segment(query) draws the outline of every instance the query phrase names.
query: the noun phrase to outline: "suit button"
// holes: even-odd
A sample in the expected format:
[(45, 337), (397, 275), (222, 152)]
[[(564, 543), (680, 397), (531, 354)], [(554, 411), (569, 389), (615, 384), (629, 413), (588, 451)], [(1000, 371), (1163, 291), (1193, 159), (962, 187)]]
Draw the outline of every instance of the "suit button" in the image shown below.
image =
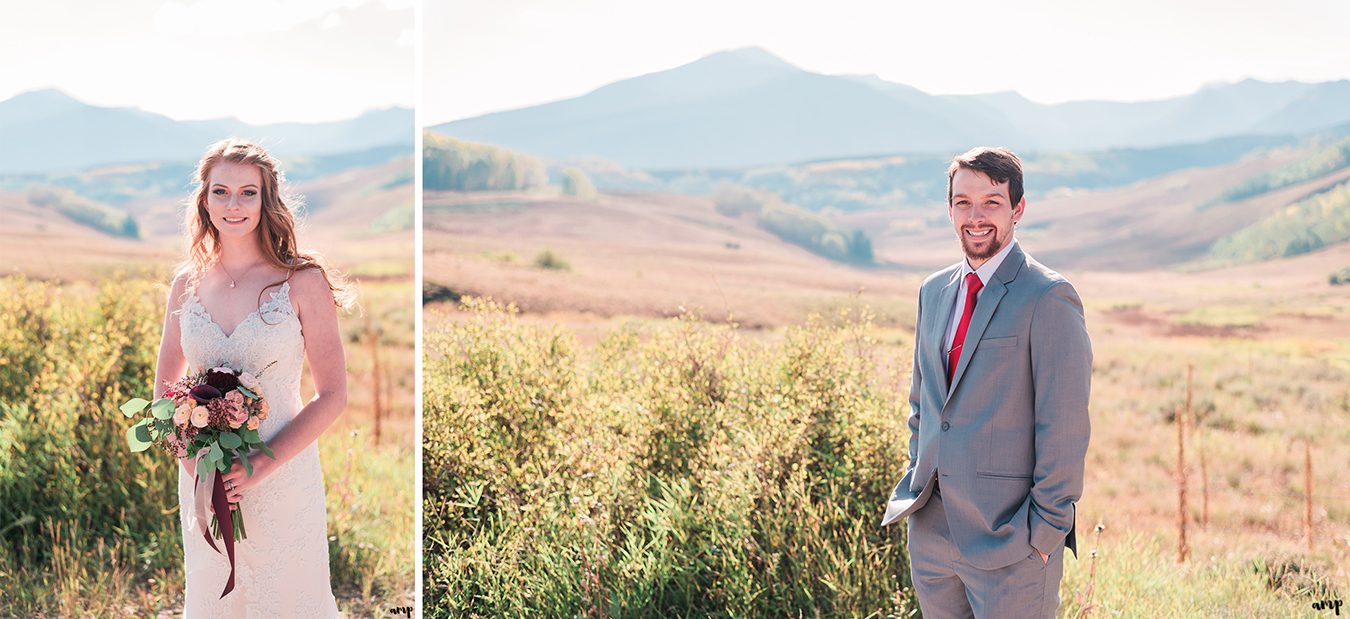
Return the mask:
[(942, 422), (941, 427), (942, 431), (948, 431), (950, 427), (950, 423), (946, 421)]

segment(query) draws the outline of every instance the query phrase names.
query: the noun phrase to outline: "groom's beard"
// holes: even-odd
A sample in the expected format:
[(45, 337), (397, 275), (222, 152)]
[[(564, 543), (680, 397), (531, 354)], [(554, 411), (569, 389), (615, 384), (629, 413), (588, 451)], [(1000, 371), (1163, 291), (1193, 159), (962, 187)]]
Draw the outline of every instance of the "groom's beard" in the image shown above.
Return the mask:
[(990, 240), (982, 248), (978, 246), (966, 235), (964, 229), (959, 236), (964, 253), (969, 258), (975, 260), (986, 260), (992, 257), (1000, 251), (1009, 239), (1001, 237), (1002, 230), (995, 226), (989, 236)]

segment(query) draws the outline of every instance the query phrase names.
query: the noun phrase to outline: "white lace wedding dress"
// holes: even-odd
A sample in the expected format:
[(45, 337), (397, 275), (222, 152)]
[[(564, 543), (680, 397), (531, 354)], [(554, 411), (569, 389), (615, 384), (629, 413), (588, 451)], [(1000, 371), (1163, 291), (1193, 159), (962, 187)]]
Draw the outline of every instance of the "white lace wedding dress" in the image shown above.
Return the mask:
[[(236, 582), (234, 591), (220, 600), (230, 570), (223, 544), (217, 539), (220, 554), (208, 546), (192, 516), (193, 476), (180, 470), (179, 496), (184, 548), (186, 584), (185, 615), (188, 619), (207, 617), (252, 618), (339, 617), (330, 582), (324, 486), (317, 445), (312, 444), (241, 498), (241, 506), (248, 538), (236, 543)], [(284, 283), (231, 333), (226, 335), (191, 290), (179, 315), (182, 349), (193, 372), (222, 365), (260, 375), (261, 390), (269, 405), (269, 414), (258, 429), (264, 440), (269, 440), (296, 416), (302, 405), (300, 391), (304, 347), (299, 320), (289, 296), (289, 283)]]

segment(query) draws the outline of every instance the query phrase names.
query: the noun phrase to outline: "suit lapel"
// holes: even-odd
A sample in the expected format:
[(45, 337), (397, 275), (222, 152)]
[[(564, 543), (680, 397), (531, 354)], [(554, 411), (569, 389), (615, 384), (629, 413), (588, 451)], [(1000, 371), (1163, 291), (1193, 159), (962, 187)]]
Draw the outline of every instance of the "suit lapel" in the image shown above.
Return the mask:
[(946, 401), (950, 400), (963, 376), (976, 349), (995, 312), (1000, 301), (1007, 294), (1007, 287), (1016, 277), (1025, 261), (1025, 257), (1019, 245), (1010, 250), (1003, 262), (980, 294), (968, 327), (956, 371), (946, 396)]
[(938, 376), (945, 376), (945, 335), (959, 291), (962, 270), (958, 265), (948, 282), (939, 293), (939, 300), (937, 304), (937, 313), (933, 314), (924, 334), (926, 339), (927, 359), (927, 368)]

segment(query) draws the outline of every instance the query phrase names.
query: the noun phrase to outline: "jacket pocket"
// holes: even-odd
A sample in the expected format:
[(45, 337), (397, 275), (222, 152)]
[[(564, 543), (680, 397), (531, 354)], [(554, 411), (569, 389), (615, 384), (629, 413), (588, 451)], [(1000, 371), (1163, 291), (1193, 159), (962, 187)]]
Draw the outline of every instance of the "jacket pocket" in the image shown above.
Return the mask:
[(1019, 337), (1015, 336), (1000, 337), (981, 339), (978, 344), (979, 349), (990, 349), (1010, 347), (1016, 346)]
[(1032, 476), (1029, 474), (1005, 473), (999, 472), (985, 472), (977, 471), (975, 476), (980, 477), (998, 479), (1006, 479), (1029, 480)]

